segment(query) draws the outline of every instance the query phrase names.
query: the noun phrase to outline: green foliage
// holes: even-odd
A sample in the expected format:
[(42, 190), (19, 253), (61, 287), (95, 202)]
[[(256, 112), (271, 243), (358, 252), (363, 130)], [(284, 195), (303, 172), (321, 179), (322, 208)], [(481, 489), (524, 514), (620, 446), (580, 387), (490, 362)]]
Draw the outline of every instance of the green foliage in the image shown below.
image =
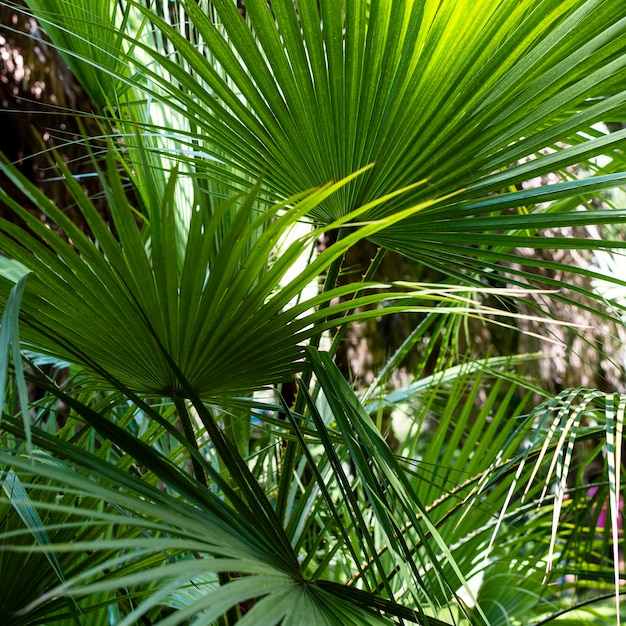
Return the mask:
[[(618, 615), (624, 575), (620, 572), (622, 435), (626, 396), (579, 388), (551, 397), (521, 369), (539, 355), (509, 355), (476, 360), (460, 352), (459, 329), (472, 318), (506, 324), (547, 320), (551, 312), (530, 307), (524, 316), (509, 306), (534, 291), (614, 321), (623, 313), (623, 303), (606, 300), (588, 285), (602, 274), (591, 268), (574, 268), (588, 283), (567, 284), (561, 263), (518, 256), (518, 249), (619, 250), (625, 243), (584, 237), (584, 226), (622, 224), (626, 209), (602, 203), (604, 192), (624, 183), (624, 131), (603, 133), (598, 123), (625, 119), (626, 93), (620, 80), (626, 64), (626, 14), (611, 0), (545, 1), (247, 0), (243, 16), (232, 0), (161, 2), (27, 2), (94, 102), (107, 140), (103, 157), (93, 146), (90, 164), (103, 189), (109, 215), (103, 216), (60, 156), (53, 163), (85, 221), (83, 231), (3, 157), (0, 167), (46, 223), (1, 188), (0, 246), (7, 258), (0, 264), (2, 421), (0, 435), (0, 583), (0, 621), (14, 624), (195, 624), (290, 625), (587, 623), (582, 615)], [(412, 314), (416, 328), (365, 391), (352, 388), (333, 358), (346, 326), (373, 316)], [(362, 281), (343, 286), (337, 280), (346, 251), (368, 239), (439, 271), (439, 283), (372, 282), (375, 263)], [(421, 345), (421, 365), (405, 385), (392, 390), (387, 384), (405, 354)], [(576, 450), (587, 442), (607, 466), (588, 484)], [(393, 451), (377, 427), (382, 411), (391, 411), (404, 433)], [(333, 230), (337, 241), (316, 251), (316, 240)], [(546, 229), (573, 228), (575, 237), (548, 236)], [(294, 381), (298, 391), (293, 402), (280, 386)], [(533, 187), (532, 179), (551, 174), (556, 182)], [(591, 176), (577, 177), (573, 165), (585, 166)]]

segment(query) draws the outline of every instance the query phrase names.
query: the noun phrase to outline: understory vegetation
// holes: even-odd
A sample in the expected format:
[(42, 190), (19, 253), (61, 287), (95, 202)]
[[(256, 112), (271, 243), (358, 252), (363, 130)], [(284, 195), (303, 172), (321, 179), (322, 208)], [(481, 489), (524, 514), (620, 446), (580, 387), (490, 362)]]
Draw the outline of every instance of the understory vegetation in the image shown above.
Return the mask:
[[(50, 128), (37, 159), (48, 159), (35, 182), (25, 172), (26, 155), (0, 155), (0, 305), (0, 622), (13, 625), (190, 624), (213, 626), (530, 625), (577, 626), (620, 623), (620, 598), (626, 591), (623, 554), (623, 428), (626, 405), (624, 348), (626, 179), (626, 7), (612, 0), (28, 0), (26, 5), (0, 0), (2, 8), (37, 21), (28, 34), (35, 53), (54, 48), (90, 98), (92, 110), (74, 113), (77, 135)], [(6, 44), (17, 21), (4, 26)]]

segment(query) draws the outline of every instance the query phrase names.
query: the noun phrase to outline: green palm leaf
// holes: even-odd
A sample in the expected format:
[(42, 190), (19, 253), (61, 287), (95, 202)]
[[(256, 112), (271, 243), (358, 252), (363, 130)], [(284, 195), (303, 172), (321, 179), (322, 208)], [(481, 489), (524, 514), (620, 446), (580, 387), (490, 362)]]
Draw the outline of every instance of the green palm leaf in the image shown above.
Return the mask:
[[(206, 508), (199, 503), (193, 505), (174, 497), (66, 442), (59, 442), (55, 447), (69, 459), (61, 464), (43, 456), (31, 460), (4, 450), (0, 455), (0, 462), (14, 469), (33, 496), (29, 504), (37, 513), (69, 518), (65, 531), (75, 528), (93, 529), (93, 534), (79, 535), (79, 541), (68, 540), (42, 545), (25, 545), (15, 539), (20, 532), (1, 532), (0, 540), (9, 554), (56, 554), (65, 562), (75, 562), (74, 569), (60, 585), (51, 587), (17, 612), (18, 623), (29, 623), (30, 616), (52, 620), (58, 610), (55, 598), (70, 597), (85, 611), (90, 607), (83, 602), (96, 594), (107, 603), (115, 603), (115, 592), (136, 593), (140, 602), (119, 624), (131, 624), (167, 600), (167, 596), (190, 587), (194, 589), (172, 614), (154, 622), (163, 625), (180, 624), (193, 617), (212, 623), (232, 608), (251, 600), (256, 601), (240, 623), (247, 624), (311, 623), (332, 626), (340, 622), (352, 625), (397, 623), (379, 614), (380, 609), (416, 621), (415, 613), (398, 605), (328, 581), (306, 580), (301, 573), (293, 570), (294, 556), (259, 549), (266, 541), (265, 530), (252, 522), (231, 523), (230, 508), (217, 496), (213, 496), (215, 506)], [(74, 496), (74, 505), (60, 504), (39, 494), (60, 489)], [(229, 583), (218, 586), (210, 575), (216, 572), (237, 573)], [(74, 556), (86, 552), (97, 556), (83, 563)], [(421, 623), (439, 626), (445, 622), (425, 618)], [(56, 528), (43, 525), (40, 530), (55, 534)], [(112, 535), (106, 530), (112, 523), (117, 529)], [(34, 433), (38, 444), (45, 443), (39, 433)], [(99, 500), (101, 509), (93, 508)]]
[[(511, 369), (524, 359), (522, 355), (510, 360), (494, 358), (481, 362), (470, 362), (444, 370), (392, 392), (368, 408), (374, 412), (382, 404), (396, 407), (410, 426), (403, 439), (401, 466), (411, 479), (417, 495), (464, 575), (479, 585), (476, 599), (491, 623), (509, 623), (535, 615), (547, 616), (582, 601), (606, 597), (603, 592), (613, 589), (614, 605), (622, 588), (615, 582), (620, 560), (614, 553), (619, 543), (619, 495), (621, 435), (625, 399), (621, 395), (583, 389), (567, 390), (532, 410), (530, 406), (539, 389)], [(597, 443), (595, 450), (577, 461), (585, 464), (604, 456), (608, 472), (598, 480), (602, 490), (597, 500), (589, 497), (589, 484), (572, 478), (585, 467), (576, 467), (574, 448), (586, 439)], [(572, 589), (583, 590), (580, 596), (567, 594), (563, 579), (568, 573), (576, 576)], [(602, 534), (595, 526), (601, 508), (606, 511), (606, 526)], [(456, 579), (447, 562), (444, 577), (450, 583)], [(514, 594), (502, 590), (504, 584), (516, 585)]]
[[(218, 148), (232, 158), (233, 166), (250, 162), (252, 175), (267, 168), (267, 186), (284, 196), (343, 177), (373, 162), (375, 167), (313, 213), (328, 222), (366, 202), (427, 177), (431, 185), (401, 200), (406, 203), (450, 192), (469, 187), (467, 196), (497, 190), (584, 158), (595, 150), (610, 150), (624, 138), (619, 133), (501, 173), (501, 169), (606, 118), (624, 106), (626, 95), (618, 90), (614, 77), (626, 61), (622, 34), (626, 24), (607, 2), (535, 3), (522, 7), (514, 3), (418, 3), (395, 2), (347, 3), (344, 8), (331, 1), (294, 3), (283, 0), (273, 3), (273, 14), (265, 2), (249, 1), (245, 23), (231, 1), (216, 0), (217, 21), (197, 3), (182, 3), (207, 51), (206, 55), (183, 39), (172, 26), (137, 5), (196, 71), (196, 81), (185, 78), (173, 63), (166, 66), (192, 96), (176, 98), (191, 111), (191, 97), (206, 100), (212, 114), (194, 121), (211, 135), (220, 126)], [(377, 210), (387, 212), (397, 209), (401, 201), (393, 200)], [(209, 102), (202, 94), (203, 88), (216, 94)], [(163, 55), (146, 49), (159, 63)]]
[[(403, 221), (369, 236), (377, 243), (415, 259), (459, 281), (494, 268), (492, 253), (509, 253), (515, 248), (598, 247), (584, 240), (537, 236), (548, 227), (623, 222), (624, 209), (579, 212), (567, 199), (586, 199), (625, 182), (623, 167), (608, 175), (573, 181), (569, 168), (600, 155), (612, 155), (618, 164), (626, 132), (598, 132), (597, 123), (622, 119), (626, 110), (626, 92), (618, 79), (626, 64), (626, 19), (610, 0), (504, 2), (376, 0), (339, 4), (333, 0), (275, 1), (249, 0), (244, 18), (231, 0), (176, 2), (176, 11), (161, 11), (142, 1), (123, 2), (98, 22), (107, 33), (97, 40), (75, 11), (90, 15), (91, 3), (86, 0), (73, 10), (64, 2), (29, 1), (31, 7), (49, 26), (50, 35), (71, 59), (103, 77), (101, 87), (91, 78), (86, 85), (97, 102), (113, 101), (116, 132), (121, 130), (133, 161), (137, 123), (151, 140), (167, 172), (177, 159), (183, 169), (209, 172), (221, 182), (208, 185), (214, 194), (241, 187), (242, 181), (263, 179), (262, 197), (280, 200), (346, 177), (371, 164), (372, 168), (308, 209), (313, 218), (328, 224), (358, 208), (425, 179), (427, 183), (373, 205), (362, 219), (378, 219), (424, 201), (441, 200)], [(135, 167), (140, 193), (166, 188), (166, 181), (153, 182), (143, 167)], [(527, 188), (529, 180), (557, 171), (562, 182), (536, 190)]]
[[(477, 411), (480, 383), (449, 370), (383, 399), (391, 407), (419, 393), (418, 414), (440, 417), (429, 446), (408, 445), (406, 462), (395, 458), (330, 358), (304, 346), (331, 326), (376, 314), (352, 310), (388, 299), (387, 313), (416, 308), (433, 313), (403, 349), (435, 328), (452, 337), (450, 312), (467, 314), (484, 275), (506, 270), (517, 287), (533, 281), (532, 265), (561, 271), (560, 264), (529, 260), (518, 270), (515, 247), (599, 249), (602, 242), (538, 236), (546, 229), (624, 222), (626, 209), (578, 210), (577, 206), (624, 182), (624, 130), (606, 135), (597, 124), (625, 116), (626, 17), (613, 0), (423, 0), (297, 0), (248, 0), (244, 18), (232, 0), (180, 0), (167, 7), (137, 0), (103, 3), (30, 0), (29, 4), (95, 100), (112, 140), (100, 175), (114, 223), (106, 224), (61, 161), (58, 165), (90, 230), (86, 236), (5, 161), (1, 166), (20, 190), (56, 224), (61, 235), (30, 215), (1, 189), (0, 198), (27, 226), (0, 221), (0, 247), (31, 273), (17, 288), (15, 274), (0, 282), (0, 299), (5, 302), (24, 287), (19, 330), (25, 345), (91, 368), (184, 448), (176, 459), (192, 457), (195, 480), (157, 449), (155, 429), (148, 444), (130, 427), (48, 384), (43, 387), (63, 400), (102, 437), (130, 457), (118, 467), (34, 429), (33, 442), (66, 461), (64, 468), (26, 459), (6, 449), (0, 460), (18, 474), (30, 497), (2, 503), (13, 525), (1, 536), (15, 554), (56, 554), (66, 581), (31, 605), (33, 620), (65, 610), (53, 594), (103, 597), (131, 587), (147, 601), (125, 615), (129, 623), (188, 587), (188, 571), (197, 575), (200, 588), (164, 623), (177, 623), (191, 616), (214, 621), (253, 597), (257, 601), (242, 623), (300, 623), (312, 616), (321, 624), (389, 623), (392, 618), (438, 623), (426, 614), (458, 604), (471, 575), (483, 571), (486, 583), (477, 598), (487, 605), (465, 613), (478, 622), (502, 622), (533, 604), (508, 596), (499, 605), (493, 591), (504, 563), (509, 581), (530, 574), (529, 593), (537, 593), (538, 566), (568, 557), (582, 577), (584, 552), (575, 528), (556, 538), (559, 516), (577, 509), (565, 499), (565, 477), (579, 436), (604, 434), (609, 455), (608, 506), (611, 529), (600, 543), (603, 550), (617, 534), (624, 399), (585, 391), (569, 391), (526, 419), (530, 385), (500, 374)], [(320, 381), (329, 414), (303, 389), (296, 408), (283, 407), (290, 426), (273, 417), (276, 445), (249, 469), (245, 443), (232, 447), (203, 400), (218, 403), (288, 379), (312, 365)], [(361, 295), (362, 284), (334, 289), (332, 277), (344, 252), (366, 237), (439, 270), (459, 284), (417, 290)], [(81, 499), (93, 493), (138, 517), (130, 522), (122, 515), (98, 518), (105, 539), (88, 534), (76, 545), (42, 520), (50, 510), (61, 525), (72, 503), (31, 497), (43, 481), (79, 495), (74, 514), (90, 520), (95, 504)], [(174, 397), (181, 421), (189, 399), (210, 436), (220, 462), (195, 443), (191, 420), (183, 438), (168, 419), (139, 399), (137, 392)], [(289, 281), (285, 273), (326, 229), (343, 228), (341, 238)], [(285, 233), (305, 215), (327, 226), (284, 245)], [(17, 508), (30, 514), (20, 537), (52, 537), (55, 543), (13, 544)], [(86, 549), (101, 554), (70, 572), (62, 555)], [(329, 272), (324, 293), (302, 301), (302, 288)], [(557, 172), (557, 184), (528, 189), (531, 179)], [(619, 591), (619, 573), (605, 564), (597, 570)], [(19, 438), (25, 435), (19, 420), (6, 416), (6, 429)], [(572, 167), (583, 162), (595, 175), (575, 181)], [(130, 203), (119, 167), (131, 180), (138, 202)], [(131, 530), (116, 543), (106, 532), (119, 525)], [(127, 472), (135, 460), (148, 475), (138, 479)], [(605, 169), (592, 163), (599, 154), (613, 159)], [(589, 415), (601, 425), (588, 430), (581, 420)], [(335, 304), (334, 299), (357, 294), (353, 302)], [(601, 274), (588, 268), (579, 272), (593, 280)], [(547, 277), (550, 289), (568, 285)], [(161, 558), (168, 548), (180, 561)], [(246, 575), (225, 584), (234, 571)], [(355, 485), (344, 467), (354, 466)], [(314, 478), (304, 478), (307, 460)], [(339, 585), (356, 573), (352, 586)]]
[[(281, 285), (286, 272), (313, 243), (319, 233), (311, 232), (288, 245), (276, 260), (270, 260), (285, 232), (312, 207), (342, 187), (341, 183), (294, 199), (288, 212), (284, 203), (255, 214), (255, 191), (238, 201), (236, 197), (215, 208), (208, 202), (197, 204), (180, 247), (173, 196), (179, 178), (175, 168), (159, 206), (152, 205), (142, 227), (137, 224), (136, 212), (128, 200), (111, 153), (103, 179), (119, 242), (75, 179), (67, 179), (95, 239), (91, 241), (48, 200), (8, 166), (4, 169), (28, 196), (58, 225), (70, 242), (46, 227), (1, 191), (2, 200), (24, 220), (32, 234), (5, 220), (0, 225), (2, 248), (31, 271), (23, 299), (22, 337), (27, 345), (84, 365), (117, 380), (131, 390), (174, 397), (184, 391), (176, 367), (185, 379), (187, 388), (202, 396), (215, 398), (244, 393), (286, 379), (303, 368), (304, 342), (333, 324), (323, 320), (337, 316), (349, 306), (340, 303), (317, 313), (316, 308), (336, 297), (357, 291), (358, 286), (336, 289), (287, 307), (308, 283), (318, 279), (333, 261), (361, 238), (383, 227), (386, 222), (366, 224), (327, 250), (291, 281)], [(383, 298), (381, 294), (360, 297), (355, 304), (367, 304)]]

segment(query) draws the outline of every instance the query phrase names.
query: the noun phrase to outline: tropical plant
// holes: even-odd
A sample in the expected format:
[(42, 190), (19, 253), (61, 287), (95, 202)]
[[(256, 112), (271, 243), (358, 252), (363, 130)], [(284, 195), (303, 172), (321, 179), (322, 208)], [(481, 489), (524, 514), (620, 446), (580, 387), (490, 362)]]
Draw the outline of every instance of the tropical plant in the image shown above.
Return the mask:
[[(463, 624), (544, 624), (575, 613), (578, 624), (618, 619), (622, 580), (620, 493), (625, 395), (578, 387), (552, 397), (518, 368), (541, 355), (510, 355), (476, 359), (459, 350), (470, 319), (508, 326), (523, 315), (515, 307), (530, 293), (543, 296), (523, 314), (526, 323), (564, 324), (550, 316), (549, 299), (580, 306), (592, 318), (618, 321), (624, 306), (594, 291), (592, 282), (605, 277), (590, 268), (568, 268), (515, 253), (520, 248), (620, 250), (620, 239), (545, 236), (545, 229), (621, 224), (626, 209), (602, 204), (603, 192), (624, 183), (624, 130), (606, 133), (599, 124), (624, 119), (626, 96), (620, 77), (626, 66), (626, 13), (611, 0), (463, 2), (448, 0), (248, 0), (243, 11), (231, 0), (165, 2), (30, 0), (27, 4), (96, 105), (103, 136), (86, 145), (111, 217), (103, 217), (64, 159), (52, 154), (52, 165), (85, 221), (82, 230), (4, 157), (0, 167), (29, 205), (38, 207), (45, 222), (0, 188), (0, 201), (15, 218), (0, 220), (3, 380), (0, 580), (4, 587), (0, 616), (14, 624)], [(353, 389), (332, 360), (347, 325), (373, 316), (413, 315), (415, 329), (366, 390)], [(387, 250), (397, 251), (439, 272), (436, 285), (375, 281), (376, 267)], [(339, 285), (343, 254), (367, 238), (381, 247), (361, 282)], [(405, 353), (418, 347), (421, 361), (409, 384), (391, 390), (386, 383)], [(402, 437), (393, 451), (377, 426), (383, 411), (392, 409)], [(588, 288), (553, 277), (566, 268), (589, 280)], [(336, 243), (316, 251), (316, 240), (336, 231)], [(557, 182), (537, 187), (529, 181), (549, 173)], [(284, 386), (296, 380), (297, 394), (291, 399)], [(586, 165), (591, 176), (579, 177), (574, 165)]]

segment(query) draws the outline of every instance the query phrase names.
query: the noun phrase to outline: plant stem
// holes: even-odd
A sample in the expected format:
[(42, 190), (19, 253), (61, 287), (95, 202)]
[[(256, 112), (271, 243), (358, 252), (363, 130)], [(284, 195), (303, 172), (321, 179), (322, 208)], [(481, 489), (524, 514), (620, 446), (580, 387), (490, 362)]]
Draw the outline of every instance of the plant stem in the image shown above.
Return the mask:
[[(367, 282), (371, 280), (382, 261), (387, 251), (384, 247), (379, 247), (375, 256), (372, 260), (368, 269), (362, 280), (363, 282)], [(340, 326), (338, 331), (334, 338), (328, 353), (334, 356), (346, 332), (346, 324)], [(352, 296), (353, 300), (362, 296), (365, 290), (361, 289)], [(349, 309), (344, 316), (348, 316), (354, 313), (355, 309)]]
[[(198, 445), (192, 421), (184, 399), (179, 397), (173, 398), (184, 433), (185, 437), (195, 450), (199, 451)], [(191, 461), (195, 478), (204, 486), (208, 486), (206, 475), (202, 466), (198, 460), (192, 455)], [(236, 623), (238, 617), (236, 607), (231, 607), (219, 620), (220, 626), (230, 626)], [(228, 572), (218, 572), (218, 578), (220, 586), (230, 583), (230, 576)]]
[[(329, 291), (336, 287), (338, 278), (345, 256), (341, 254), (330, 266), (324, 284), (323, 291), (324, 293)], [(302, 394), (298, 394), (296, 398), (296, 403), (293, 412), (300, 413), (304, 410), (305, 404), (302, 398)], [(302, 375), (300, 384), (307, 388), (311, 380), (311, 371), (306, 371)], [(349, 229), (345, 227), (341, 227), (338, 231), (336, 241), (340, 241), (349, 233)], [(316, 349), (319, 345), (321, 335), (318, 334), (311, 337), (310, 345)], [(330, 305), (330, 302), (325, 302), (320, 305), (320, 310), (322, 310)], [(325, 319), (321, 319), (318, 323), (320, 324), (325, 322)]]
[[(184, 399), (179, 397), (173, 398), (185, 437), (192, 447), (199, 452), (198, 445), (190, 415)], [(191, 454), (191, 462), (195, 479), (204, 486), (208, 486), (204, 470), (200, 462)]]
[[(289, 480), (283, 480), (282, 476), (288, 476), (295, 467), (299, 444), (298, 440), (286, 440), (282, 462), (281, 480), (276, 503), (276, 515), (284, 524), (286, 520), (286, 510), (289, 492), (288, 488)], [(345, 255), (340, 255), (330, 266), (324, 283), (323, 292), (328, 292), (336, 286)], [(293, 410), (294, 415), (301, 414), (306, 407), (305, 394), (296, 392)], [(312, 372), (304, 370), (297, 385), (307, 389), (311, 381)], [(340, 240), (348, 234), (349, 228), (343, 227), (338, 230), (336, 241)], [(310, 345), (317, 348), (322, 336), (318, 334), (311, 337)], [(320, 310), (329, 306), (329, 302), (320, 304)], [(324, 318), (317, 323), (324, 323)]]

